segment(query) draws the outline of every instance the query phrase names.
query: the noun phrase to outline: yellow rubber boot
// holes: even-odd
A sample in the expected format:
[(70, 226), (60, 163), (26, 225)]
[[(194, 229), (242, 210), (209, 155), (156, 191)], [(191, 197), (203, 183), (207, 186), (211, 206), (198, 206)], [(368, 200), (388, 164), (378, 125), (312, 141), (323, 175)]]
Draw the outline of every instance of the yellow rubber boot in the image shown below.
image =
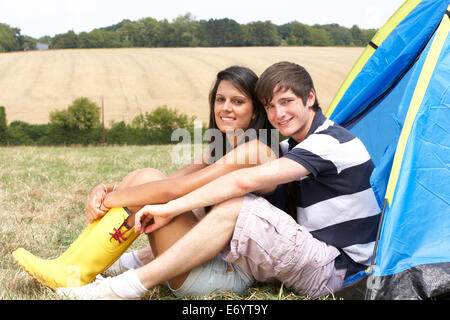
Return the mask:
[(53, 289), (60, 287), (73, 287), (85, 285), (93, 281), (97, 275), (105, 270), (120, 257), (138, 236), (133, 229), (126, 225), (126, 220), (129, 214), (124, 208), (113, 208), (83, 237), (82, 241), (77, 241), (72, 244), (69, 254), (64, 255), (62, 259), (47, 260), (36, 257), (24, 249), (20, 248), (13, 253), (13, 256), (26, 272), (45, 285)]
[[(88, 236), (100, 221), (100, 219), (95, 221), (88, 225), (78, 237), (61, 255), (56, 258), (52, 259), (43, 259), (36, 257), (32, 254), (26, 250), (22, 248), (15, 250), (12, 254), (14, 258), (21, 266), (28, 273), (35, 278), (39, 278), (39, 269), (44, 269), (52, 270), (50, 269), (60, 268), (64, 260), (70, 256), (72, 252), (76, 251), (81, 244)], [(39, 279), (40, 282), (46, 284), (43, 279)], [(39, 268), (35, 268), (36, 264), (40, 266)]]
[(78, 237), (69, 247), (69, 248), (58, 257), (54, 259), (51, 259), (51, 261), (59, 261), (69, 256), (76, 249), (80, 242), (84, 241), (84, 240), (91, 232), (100, 221), (100, 219), (95, 221), (88, 225)]

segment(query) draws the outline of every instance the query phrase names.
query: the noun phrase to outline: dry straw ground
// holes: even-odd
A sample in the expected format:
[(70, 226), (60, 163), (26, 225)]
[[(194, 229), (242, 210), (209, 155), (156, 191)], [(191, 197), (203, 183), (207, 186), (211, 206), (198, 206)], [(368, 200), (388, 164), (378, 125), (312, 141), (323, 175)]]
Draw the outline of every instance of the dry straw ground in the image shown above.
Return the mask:
[(87, 49), (21, 52), (0, 54), (0, 104), (6, 107), (8, 121), (21, 120), (31, 123), (48, 123), (48, 113), (55, 109), (65, 109), (76, 97), (85, 96), (101, 105), (101, 96), (104, 100), (106, 125), (112, 120), (129, 120), (139, 113), (144, 113), (162, 105), (179, 109), (181, 112), (196, 116), (205, 122), (208, 118), (207, 96), (217, 71), (234, 64), (251, 67), (258, 75), (271, 64), (283, 60), (293, 61), (305, 66), (310, 72), (315, 82), (317, 92), (322, 108), (326, 109), (348, 71), (361, 53), (363, 48), (309, 47), (245, 47), (243, 48), (179, 48), (109, 49)]

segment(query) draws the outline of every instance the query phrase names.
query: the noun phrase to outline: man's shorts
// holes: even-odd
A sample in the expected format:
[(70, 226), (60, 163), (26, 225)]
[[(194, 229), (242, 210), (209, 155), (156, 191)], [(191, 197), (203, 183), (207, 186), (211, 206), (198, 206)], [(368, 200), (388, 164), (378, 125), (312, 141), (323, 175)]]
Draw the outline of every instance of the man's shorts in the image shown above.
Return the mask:
[(327, 244), (315, 238), (302, 226), (298, 224), (291, 216), (269, 203), (266, 199), (250, 194), (245, 197), (236, 224), (230, 244), (221, 253), (224, 260), (232, 263), (243, 273), (251, 276), (253, 280), (265, 282), (274, 280), (283, 282), (284, 286), (301, 295), (307, 296), (313, 299), (336, 291), (342, 287), (346, 269), (337, 270), (334, 266), (334, 260), (340, 253), (335, 247)]

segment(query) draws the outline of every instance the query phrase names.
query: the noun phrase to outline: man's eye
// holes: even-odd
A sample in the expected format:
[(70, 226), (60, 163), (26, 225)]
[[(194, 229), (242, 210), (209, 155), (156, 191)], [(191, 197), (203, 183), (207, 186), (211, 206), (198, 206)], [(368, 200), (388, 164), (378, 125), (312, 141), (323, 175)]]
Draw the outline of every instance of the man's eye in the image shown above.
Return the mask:
[(295, 100), (291, 99), (285, 99), (283, 100), (282, 100), (280, 104), (282, 105), (286, 105)]

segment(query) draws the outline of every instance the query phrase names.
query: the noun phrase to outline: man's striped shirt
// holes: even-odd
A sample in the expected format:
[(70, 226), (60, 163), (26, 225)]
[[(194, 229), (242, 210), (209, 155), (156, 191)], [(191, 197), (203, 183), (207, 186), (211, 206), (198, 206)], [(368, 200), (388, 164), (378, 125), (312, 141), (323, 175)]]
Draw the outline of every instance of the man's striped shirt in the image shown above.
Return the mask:
[(380, 210), (370, 184), (370, 178), (374, 165), (363, 143), (349, 131), (329, 120), (319, 111), (315, 116), (312, 126), (304, 140), (300, 144), (291, 138), (281, 142), (283, 156), (297, 162), (307, 168), (311, 173), (295, 182), (297, 187), (297, 222), (306, 227), (314, 237), (338, 248), (341, 254), (336, 260), (336, 267), (341, 268), (346, 267), (348, 276), (368, 266), (372, 255), (380, 216)]

